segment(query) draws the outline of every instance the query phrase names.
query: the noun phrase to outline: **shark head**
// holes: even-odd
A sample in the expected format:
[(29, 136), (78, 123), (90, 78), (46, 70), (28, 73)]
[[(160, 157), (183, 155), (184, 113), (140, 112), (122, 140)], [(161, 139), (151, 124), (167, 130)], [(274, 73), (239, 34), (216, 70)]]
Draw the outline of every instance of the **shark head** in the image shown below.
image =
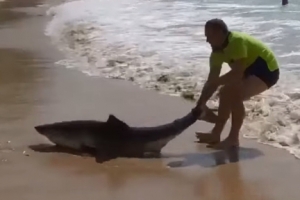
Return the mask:
[(81, 147), (82, 141), (80, 140), (78, 136), (79, 136), (78, 133), (76, 133), (65, 130), (62, 128), (57, 124), (44, 124), (46, 125), (42, 125), (36, 126), (34, 127), (37, 132), (44, 136), (53, 143), (60, 146), (71, 147), (69, 148), (80, 149)]
[(104, 132), (106, 129), (105, 122), (91, 121), (87, 120), (85, 121), (71, 121), (61, 122), (49, 124), (39, 125), (34, 127), (37, 132), (44, 136), (53, 143), (60, 146), (68, 147), (76, 149), (80, 149), (82, 146), (95, 147), (95, 136), (99, 133)]
[(54, 125), (56, 124), (45, 124), (43, 125), (39, 125), (34, 127), (37, 132), (42, 135), (48, 138), (49, 138), (58, 134), (62, 134), (63, 133), (62, 129), (61, 129), (57, 126)]
[(34, 127), (37, 132), (44, 136), (53, 143), (57, 145), (79, 149), (83, 146), (91, 147), (95, 147), (97, 142), (106, 141), (121, 141), (122, 137), (123, 139), (129, 131), (130, 127), (125, 123), (117, 118), (113, 115), (108, 115), (110, 116), (106, 122), (85, 120), (69, 121), (40, 125)]

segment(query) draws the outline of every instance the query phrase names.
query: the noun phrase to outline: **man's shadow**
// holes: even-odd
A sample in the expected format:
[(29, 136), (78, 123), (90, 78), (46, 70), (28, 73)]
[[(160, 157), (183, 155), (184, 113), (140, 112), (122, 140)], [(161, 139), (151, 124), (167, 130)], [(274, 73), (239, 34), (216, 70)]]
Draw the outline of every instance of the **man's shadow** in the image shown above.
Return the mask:
[(258, 157), (264, 155), (262, 151), (259, 150), (254, 148), (238, 147), (234, 147), (226, 150), (222, 150), (206, 153), (194, 153), (182, 154), (183, 160), (179, 161), (173, 161), (168, 163), (168, 166), (172, 168), (185, 167), (196, 165), (199, 165), (203, 167), (209, 168), (230, 163), (235, 163), (241, 161), (239, 160), (244, 160), (253, 159)]

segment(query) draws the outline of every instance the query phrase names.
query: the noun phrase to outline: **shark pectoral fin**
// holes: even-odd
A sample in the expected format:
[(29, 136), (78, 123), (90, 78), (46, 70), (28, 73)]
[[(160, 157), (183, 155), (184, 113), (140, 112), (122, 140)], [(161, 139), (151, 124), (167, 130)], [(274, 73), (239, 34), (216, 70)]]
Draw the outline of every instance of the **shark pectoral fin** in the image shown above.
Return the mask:
[(149, 158), (161, 158), (162, 156), (161, 151), (155, 151), (151, 152), (146, 152), (144, 153), (144, 157)]
[(101, 163), (100, 164), (108, 161), (112, 159), (108, 156), (106, 155), (101, 154), (103, 153), (99, 154), (98, 155), (98, 151), (95, 158), (95, 159), (97, 163)]
[(117, 150), (113, 148), (106, 145), (105, 146), (97, 147), (96, 152), (96, 162), (99, 163), (103, 163), (116, 158), (118, 157), (118, 155), (116, 151)]

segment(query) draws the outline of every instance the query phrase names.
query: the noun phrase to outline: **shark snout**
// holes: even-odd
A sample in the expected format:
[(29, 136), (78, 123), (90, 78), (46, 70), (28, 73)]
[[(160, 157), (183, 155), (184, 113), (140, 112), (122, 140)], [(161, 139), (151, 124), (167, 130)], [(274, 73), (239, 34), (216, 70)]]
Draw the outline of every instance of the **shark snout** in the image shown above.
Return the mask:
[(47, 130), (47, 126), (43, 125), (39, 125), (34, 127), (37, 132), (43, 135), (45, 134)]

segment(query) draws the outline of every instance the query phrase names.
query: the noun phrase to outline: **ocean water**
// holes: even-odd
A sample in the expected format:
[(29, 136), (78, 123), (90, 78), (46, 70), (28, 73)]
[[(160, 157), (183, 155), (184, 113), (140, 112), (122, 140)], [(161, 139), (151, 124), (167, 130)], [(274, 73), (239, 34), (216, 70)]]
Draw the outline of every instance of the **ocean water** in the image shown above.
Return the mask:
[[(281, 1), (267, 0), (167, 0), (74, 0), (49, 9), (47, 13), (53, 17), (46, 28), (45, 34), (51, 37), (53, 41), (66, 55), (66, 59), (57, 62), (65, 67), (78, 69), (91, 76), (98, 76), (123, 79), (133, 82), (143, 88), (153, 89), (166, 94), (179, 96), (186, 92), (192, 93), (198, 97), (208, 73), (208, 59), (210, 52), (210, 47), (205, 41), (203, 26), (207, 20), (218, 17), (223, 19), (228, 25), (231, 30), (244, 31), (260, 38), (274, 50), (281, 66), (281, 75), (279, 83), (270, 90), (246, 102), (247, 116), (242, 132), (245, 137), (255, 139), (260, 142), (288, 150), (292, 154), (300, 159), (300, 80), (300, 12), (300, 0), (291, 0), (289, 6), (281, 7)], [(209, 104), (214, 107), (218, 107), (217, 98), (213, 97)], [(228, 70), (225, 65), (224, 72)]]

